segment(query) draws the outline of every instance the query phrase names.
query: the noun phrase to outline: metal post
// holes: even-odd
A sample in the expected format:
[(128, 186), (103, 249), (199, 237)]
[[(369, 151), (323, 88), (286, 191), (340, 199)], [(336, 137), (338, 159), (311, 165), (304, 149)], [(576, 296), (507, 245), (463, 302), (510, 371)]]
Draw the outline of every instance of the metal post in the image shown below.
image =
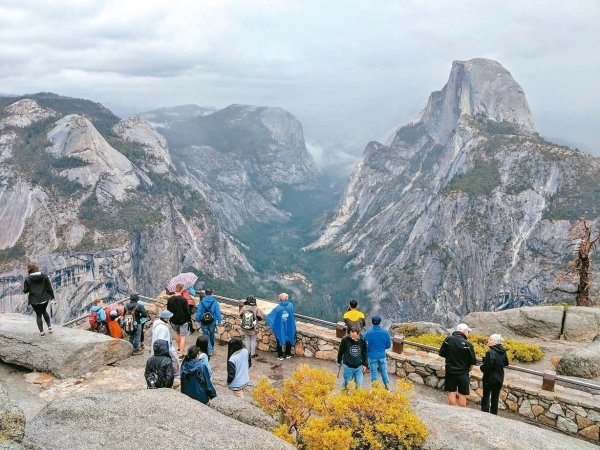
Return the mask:
[(394, 336), (392, 339), (392, 351), (399, 354), (402, 354), (403, 352), (404, 341), (402, 336)]
[(546, 370), (543, 374), (542, 390), (551, 391), (553, 392), (555, 387), (556, 372), (550, 370)]

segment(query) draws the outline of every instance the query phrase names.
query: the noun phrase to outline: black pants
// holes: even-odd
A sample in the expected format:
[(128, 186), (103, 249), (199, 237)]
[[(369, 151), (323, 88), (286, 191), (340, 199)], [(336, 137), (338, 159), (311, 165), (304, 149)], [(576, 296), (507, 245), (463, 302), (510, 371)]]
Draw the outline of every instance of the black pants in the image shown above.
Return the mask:
[(483, 394), (481, 406), (481, 410), (484, 412), (489, 412), (493, 414), (497, 415), (498, 409), (499, 396), (502, 386), (502, 383), (483, 383)]
[(43, 326), (42, 317), (43, 317), (49, 329), (51, 327), (50, 322), (50, 316), (46, 310), (48, 305), (48, 301), (40, 304), (33, 304), (32, 307), (36, 314), (36, 319), (38, 327), (40, 332), (43, 332)]
[(283, 347), (278, 341), (277, 349), (278, 357), (291, 356), (291, 344), (290, 342), (286, 342), (285, 347), (285, 353), (284, 355)]

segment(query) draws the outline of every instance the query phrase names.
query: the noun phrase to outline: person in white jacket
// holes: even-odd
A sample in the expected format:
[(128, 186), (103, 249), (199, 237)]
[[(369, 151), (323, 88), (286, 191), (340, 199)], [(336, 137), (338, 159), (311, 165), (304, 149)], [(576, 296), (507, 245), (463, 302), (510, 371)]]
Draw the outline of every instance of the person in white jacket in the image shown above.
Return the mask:
[(179, 376), (179, 366), (177, 352), (172, 344), (171, 331), (169, 324), (170, 319), (174, 314), (166, 309), (160, 313), (159, 317), (154, 320), (152, 327), (152, 336), (151, 355), (153, 352), (154, 342), (159, 339), (167, 341), (169, 346), (169, 354), (171, 358), (175, 376)]

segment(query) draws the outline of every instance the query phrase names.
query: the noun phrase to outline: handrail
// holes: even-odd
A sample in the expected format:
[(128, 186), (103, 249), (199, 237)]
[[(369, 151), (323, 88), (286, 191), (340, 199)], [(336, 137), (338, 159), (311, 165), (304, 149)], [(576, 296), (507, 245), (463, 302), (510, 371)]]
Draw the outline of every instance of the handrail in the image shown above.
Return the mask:
[[(555, 375), (552, 371), (551, 376), (552, 380), (560, 381), (591, 389), (600, 390), (600, 385), (582, 381), (565, 376)], [(505, 368), (541, 377), (545, 380), (547, 379), (550, 371), (544, 372), (513, 365), (509, 365)], [(437, 353), (439, 349), (435, 347), (407, 340), (401, 337), (397, 336), (394, 339), (398, 342), (418, 348)], [(553, 382), (552, 385), (552, 389), (548, 389), (553, 391)], [(481, 362), (480, 357), (477, 362)]]
[[(83, 320), (87, 319), (89, 316), (89, 312), (68, 321), (60, 325), (64, 327), (69, 326)], [(130, 299), (129, 295), (119, 300), (117, 300), (106, 305), (105, 308), (113, 305), (122, 303)], [(143, 299), (150, 303), (157, 303), (157, 299), (141, 295), (139, 295), (139, 298)]]

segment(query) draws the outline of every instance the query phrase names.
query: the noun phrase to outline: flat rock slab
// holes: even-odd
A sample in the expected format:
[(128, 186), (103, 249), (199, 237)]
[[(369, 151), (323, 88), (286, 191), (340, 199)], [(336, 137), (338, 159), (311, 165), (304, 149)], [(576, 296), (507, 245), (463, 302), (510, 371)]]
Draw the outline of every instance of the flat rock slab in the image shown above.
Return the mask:
[[(270, 431), (279, 426), (278, 422), (258, 407), (246, 400), (235, 396), (231, 394), (225, 395), (220, 394), (214, 399), (210, 401), (209, 406), (222, 414), (235, 419), (241, 422)], [(249, 397), (251, 394), (248, 390), (245, 394)]]
[(26, 438), (45, 449), (105, 449), (107, 436), (116, 439), (113, 443), (116, 448), (149, 449), (197, 449), (216, 450), (293, 449), (294, 447), (264, 430), (244, 424), (226, 416), (172, 389), (143, 390), (134, 391), (115, 391), (78, 395), (54, 401), (45, 408), (27, 425)]
[(95, 370), (102, 366), (116, 362), (129, 357), (134, 349), (129, 342), (82, 330), (56, 326), (53, 333), (40, 336), (35, 321), (32, 317), (19, 314), (0, 314), (0, 361), (16, 365), (40, 372), (49, 372), (59, 378), (75, 377)]
[(560, 360), (557, 366), (556, 372), (561, 375), (573, 376), (588, 379), (593, 379), (600, 376), (600, 342), (594, 342), (584, 349), (573, 349), (567, 352)]
[(486, 413), (474, 409), (431, 403), (417, 400), (412, 403), (416, 413), (426, 425), (429, 436), (422, 448), (426, 450), (489, 450), (512, 449), (543, 450), (598, 450), (598, 446), (579, 439), (527, 424)]
[(568, 306), (566, 314), (563, 332), (563, 338), (569, 341), (590, 342), (600, 333), (600, 308), (594, 307)]

